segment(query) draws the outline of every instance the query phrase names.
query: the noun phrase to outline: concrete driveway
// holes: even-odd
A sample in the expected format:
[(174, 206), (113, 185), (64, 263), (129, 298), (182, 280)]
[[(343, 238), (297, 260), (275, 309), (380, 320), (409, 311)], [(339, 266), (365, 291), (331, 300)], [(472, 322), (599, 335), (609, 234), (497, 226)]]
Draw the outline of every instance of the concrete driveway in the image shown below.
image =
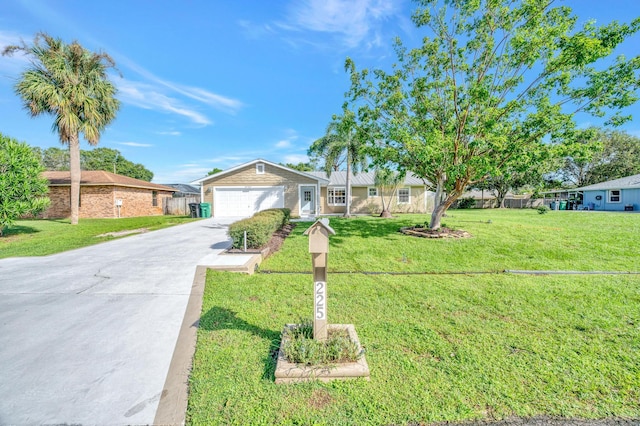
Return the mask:
[(108, 242), (51, 256), (31, 258), (12, 258), (0, 260), (0, 424), (90, 424), (107, 425), (153, 423), (188, 301), (197, 265), (205, 258), (209, 260), (229, 245), (226, 232), (231, 219), (222, 222), (212, 218)]

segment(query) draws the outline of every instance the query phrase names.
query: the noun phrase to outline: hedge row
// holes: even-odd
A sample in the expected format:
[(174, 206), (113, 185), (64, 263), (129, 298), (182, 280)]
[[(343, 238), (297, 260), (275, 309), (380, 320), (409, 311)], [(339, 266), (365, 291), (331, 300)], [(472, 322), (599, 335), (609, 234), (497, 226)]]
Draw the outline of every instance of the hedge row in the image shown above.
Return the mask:
[(240, 249), (244, 247), (244, 232), (247, 231), (247, 248), (258, 249), (266, 245), (269, 241), (273, 233), (288, 223), (290, 218), (290, 209), (284, 208), (278, 208), (260, 211), (249, 218), (235, 222), (229, 226), (229, 235), (233, 241), (232, 248), (236, 249)]

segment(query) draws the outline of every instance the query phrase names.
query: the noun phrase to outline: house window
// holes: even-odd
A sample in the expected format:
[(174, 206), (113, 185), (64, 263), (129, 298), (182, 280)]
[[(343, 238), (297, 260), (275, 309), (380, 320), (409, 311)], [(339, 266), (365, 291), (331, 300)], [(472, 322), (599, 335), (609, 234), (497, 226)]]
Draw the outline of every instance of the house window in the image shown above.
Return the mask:
[(265, 172), (265, 165), (262, 163), (257, 163), (256, 166), (256, 174), (264, 174)]
[(328, 191), (327, 201), (329, 205), (346, 205), (346, 188), (342, 187), (338, 187), (334, 188), (329, 188)]
[(399, 189), (398, 190), (398, 204), (405, 204), (410, 203), (410, 189), (408, 188), (401, 188)]
[(158, 195), (157, 191), (152, 191), (152, 205), (153, 207), (157, 207), (158, 206), (158, 202), (157, 195)]
[(610, 190), (609, 193), (609, 203), (620, 203), (621, 201), (621, 190)]
[(378, 188), (376, 187), (368, 187), (368, 197), (377, 197), (378, 195)]
[(311, 190), (305, 190), (303, 193), (303, 200), (306, 202), (311, 202), (312, 200), (312, 194)]

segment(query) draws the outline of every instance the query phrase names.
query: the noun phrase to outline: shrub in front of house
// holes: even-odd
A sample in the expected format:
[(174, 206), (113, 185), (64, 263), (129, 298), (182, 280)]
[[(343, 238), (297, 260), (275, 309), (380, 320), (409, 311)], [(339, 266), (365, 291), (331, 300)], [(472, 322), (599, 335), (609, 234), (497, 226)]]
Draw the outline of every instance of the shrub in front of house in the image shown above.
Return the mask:
[(236, 249), (240, 249), (244, 247), (244, 232), (246, 231), (247, 242), (246, 247), (252, 249), (258, 249), (264, 247), (269, 241), (273, 233), (288, 223), (290, 216), (290, 209), (283, 208), (279, 209), (270, 209), (258, 212), (252, 217), (235, 222), (229, 226), (229, 236), (233, 239), (232, 248)]
[(475, 198), (469, 197), (458, 199), (456, 207), (458, 209), (468, 209), (475, 208), (476, 202)]

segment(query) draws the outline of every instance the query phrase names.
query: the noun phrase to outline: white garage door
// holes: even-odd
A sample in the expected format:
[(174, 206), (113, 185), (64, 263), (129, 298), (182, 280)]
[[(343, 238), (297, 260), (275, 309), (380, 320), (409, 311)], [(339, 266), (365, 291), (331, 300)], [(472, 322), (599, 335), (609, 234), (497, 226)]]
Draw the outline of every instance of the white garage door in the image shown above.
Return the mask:
[(214, 216), (219, 217), (227, 217), (231, 216), (244, 217), (248, 217), (259, 211), (271, 208), (280, 208), (284, 207), (284, 187), (280, 186), (274, 187), (219, 188), (214, 189)]

